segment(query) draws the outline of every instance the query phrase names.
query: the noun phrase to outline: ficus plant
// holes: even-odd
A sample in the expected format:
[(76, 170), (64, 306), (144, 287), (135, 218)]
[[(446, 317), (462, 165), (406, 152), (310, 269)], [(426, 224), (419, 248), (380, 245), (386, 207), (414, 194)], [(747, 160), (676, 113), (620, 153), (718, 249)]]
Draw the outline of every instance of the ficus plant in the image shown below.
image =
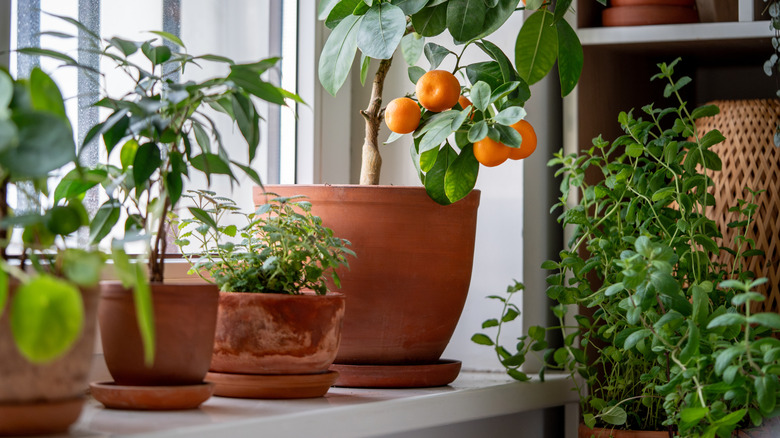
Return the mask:
[[(67, 117), (61, 92), (50, 76), (35, 67), (27, 78), (14, 79), (5, 69), (0, 70), (0, 316), (7, 314), (12, 336), (20, 353), (31, 362), (40, 363), (50, 362), (68, 351), (82, 333), (84, 314), (81, 288), (90, 288), (98, 283), (105, 258), (94, 248), (79, 248), (75, 234), (89, 225), (89, 216), (81, 201), (87, 188), (99, 182), (90, 180), (86, 172), (78, 166), (72, 126)], [(76, 169), (69, 173), (71, 182), (86, 189), (66, 197), (51, 187), (49, 179), (75, 165)], [(27, 199), (31, 207), (23, 211), (12, 209), (12, 187)], [(8, 248), (20, 244), (19, 254), (10, 254)], [(14, 233), (20, 238), (11, 243)]]
[[(301, 98), (264, 80), (264, 73), (276, 66), (280, 58), (270, 58), (247, 64), (237, 64), (229, 58), (210, 54), (195, 56), (189, 54), (181, 38), (166, 32), (151, 32), (154, 37), (140, 42), (116, 37), (104, 39), (77, 21), (66, 17), (60, 17), (76, 26), (89, 41), (87, 51), (97, 53), (131, 81), (134, 87), (120, 96), (105, 96), (94, 105), (109, 110), (110, 114), (87, 133), (83, 141), (84, 146), (101, 137), (107, 161), (89, 171), (102, 180), (101, 185), (109, 199), (99, 207), (90, 226), (89, 241), (94, 244), (102, 240), (117, 226), (124, 231), (124, 237), (113, 239), (112, 252), (118, 276), (126, 286), (134, 288), (147, 363), (153, 358), (154, 340), (149, 282), (163, 282), (168, 239), (168, 214), (176, 209), (182, 196), (186, 180), (195, 172), (204, 173), (209, 183), (215, 175), (227, 176), (232, 183), (238, 182), (236, 174), (243, 174), (256, 184), (261, 185), (260, 177), (249, 165), (256, 155), (260, 140), (260, 118), (255, 99), (286, 106), (288, 98), (301, 103)], [(249, 162), (241, 163), (232, 158), (225, 147), (215, 119), (221, 115), (236, 125), (246, 144)], [(206, 80), (179, 82), (178, 77), (188, 68), (197, 68), (203, 61), (224, 66), (229, 73)], [(124, 247), (134, 242), (145, 242), (148, 273), (137, 263), (131, 263)], [(30, 49), (27, 53), (56, 58), (69, 65), (78, 65), (76, 61), (66, 54), (43, 49)], [(65, 197), (82, 187), (67, 185), (63, 189)], [(70, 37), (58, 32), (58, 38)]]
[[(459, 104), (442, 111), (423, 110), (419, 125), (414, 131), (411, 155), (421, 181), (432, 199), (441, 204), (456, 202), (473, 190), (480, 166), (473, 153), (473, 144), (487, 137), (513, 148), (521, 147), (523, 137), (510, 126), (525, 117), (524, 104), (531, 96), (529, 87), (547, 75), (557, 61), (562, 95), (568, 94), (577, 83), (582, 67), (582, 48), (575, 32), (563, 17), (570, 8), (571, 0), (558, 1), (554, 6), (550, 1), (530, 0), (525, 7), (517, 0), (320, 0), (319, 17), (331, 31), (320, 56), (319, 71), (320, 82), (329, 93), (335, 95), (349, 75), (356, 53), (360, 51), (360, 79), (365, 83), (372, 58), (379, 61), (373, 80), (371, 98), (367, 108), (360, 112), (365, 120), (365, 140), (363, 145), (360, 185), (378, 184), (381, 167), (378, 134), (384, 111), (382, 99), (384, 83), (398, 47), (408, 65), (408, 76), (414, 84), (426, 72), (415, 64), (424, 52), (432, 70), (438, 68), (447, 56), (456, 59), (452, 73), (462, 75), (468, 82), (460, 93), (469, 96), (472, 104), (465, 107)], [(514, 62), (497, 46), (486, 39), (500, 28), (513, 13), (522, 10), (536, 10), (525, 21), (517, 36)], [(461, 61), (467, 48), (482, 52), (491, 60), (464, 65)], [(446, 31), (453, 39), (453, 50), (425, 40)], [(393, 133), (388, 142), (400, 137)]]
[[(664, 96), (675, 100), (669, 108), (642, 107), (643, 118), (622, 111), (618, 119), (625, 134), (610, 143), (598, 136), (591, 147), (578, 154), (557, 153), (549, 162), (563, 178), (561, 197), (553, 209), (567, 206), (558, 220), (573, 231), (569, 243), (558, 259), (546, 261), (541, 267), (549, 271), (547, 295), (557, 303), (552, 309), (560, 324), (553, 327), (531, 327), (514, 348), (507, 348), (497, 335), (477, 334), (472, 340), (492, 347), (510, 375), (522, 381), (528, 377), (519, 369), (528, 354), (538, 355), (547, 368), (569, 372), (579, 392), (584, 421), (591, 428), (595, 426), (644, 430), (667, 430), (670, 436), (727, 437), (735, 430), (756, 426), (778, 413), (780, 362), (780, 342), (775, 336), (780, 329), (780, 314), (757, 312), (757, 304), (766, 298), (754, 289), (764, 282), (747, 269), (747, 258), (761, 253), (745, 235), (757, 214), (756, 192), (750, 191), (731, 210), (739, 214), (739, 219), (727, 225), (739, 231), (732, 242), (720, 242), (721, 231), (706, 210), (716, 202), (711, 191), (713, 174), (721, 169), (720, 157), (710, 148), (725, 139), (717, 130), (699, 133), (694, 120), (719, 113), (716, 106), (706, 105), (690, 111), (678, 91), (691, 81), (686, 77), (674, 80), (675, 62), (659, 65), (660, 72), (652, 78), (666, 82)], [(523, 287), (517, 284), (509, 288), (508, 296), (492, 296), (504, 306), (501, 317), (486, 321), (483, 328), (499, 328), (516, 317), (519, 310), (509, 299)], [(723, 250), (731, 254), (731, 262), (723, 264), (715, 262)], [(551, 335), (563, 340), (561, 345), (553, 349)]]
[[(280, 197), (266, 192), (267, 202), (261, 204), (254, 213), (242, 213), (234, 202), (211, 191), (197, 190), (184, 195), (192, 201), (193, 206), (189, 207), (192, 218), (178, 218), (178, 225), (175, 229), (176, 243), (192, 266), (190, 273), (198, 275), (206, 281), (217, 284), (222, 291), (268, 293), (299, 294), (308, 289), (319, 295), (327, 293), (326, 279), (331, 278), (335, 286), (341, 287), (336, 268), (348, 265), (347, 257), (355, 254), (348, 248), (349, 242), (334, 236), (332, 230), (322, 225), (322, 220), (311, 213), (311, 204), (302, 197)], [(240, 227), (228, 222), (237, 217), (242, 222)]]

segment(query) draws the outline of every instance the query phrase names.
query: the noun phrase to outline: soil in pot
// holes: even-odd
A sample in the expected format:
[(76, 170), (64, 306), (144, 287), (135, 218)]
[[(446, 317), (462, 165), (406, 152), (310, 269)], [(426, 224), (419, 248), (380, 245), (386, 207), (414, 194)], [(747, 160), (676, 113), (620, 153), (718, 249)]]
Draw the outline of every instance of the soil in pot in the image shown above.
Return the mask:
[(82, 297), (84, 305), (84, 325), (82, 335), (72, 348), (63, 356), (47, 364), (32, 364), (19, 354), (11, 335), (9, 323), (8, 310), (0, 316), (0, 373), (2, 380), (0, 387), (0, 435), (19, 435), (60, 433), (67, 431), (68, 427), (78, 419), (85, 399), (85, 395), (88, 385), (87, 381), (94, 350), (98, 300), (98, 289), (82, 289)]

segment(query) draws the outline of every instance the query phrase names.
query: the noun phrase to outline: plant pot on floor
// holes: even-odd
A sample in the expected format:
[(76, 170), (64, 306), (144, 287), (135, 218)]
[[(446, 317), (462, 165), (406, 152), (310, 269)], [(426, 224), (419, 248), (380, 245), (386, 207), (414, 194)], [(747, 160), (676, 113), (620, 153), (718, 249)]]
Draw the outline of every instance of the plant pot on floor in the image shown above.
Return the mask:
[(216, 383), (215, 395), (244, 398), (308, 398), (323, 396), (335, 381), (338, 374), (329, 370), (338, 350), (345, 310), (345, 296), (340, 293), (329, 293), (325, 295), (316, 295), (312, 292), (293, 294), (221, 292), (213, 356), (207, 380)]
[(212, 354), (219, 296), (216, 286), (208, 284), (151, 284), (151, 290), (155, 329), (155, 346), (154, 363), (150, 368), (145, 365), (142, 339), (137, 326), (136, 311), (132, 291), (123, 287), (120, 282), (102, 282), (101, 287), (101, 299), (98, 313), (103, 347), (107, 366), (114, 381), (91, 385), (94, 396), (108, 407), (121, 409), (162, 410), (195, 408), (211, 396), (213, 385), (203, 381), (208, 370)]
[[(333, 288), (347, 295), (347, 306), (341, 343), (334, 367), (340, 374), (336, 386), (410, 387), (447, 385), (458, 376), (460, 362), (439, 360), (460, 318), (470, 284), (473, 261), (479, 191), (475, 191), (454, 205), (442, 206), (432, 201), (422, 187), (359, 186), (343, 185), (265, 185), (267, 191), (282, 196), (305, 195), (312, 204), (312, 210), (335, 235), (350, 241), (357, 256), (350, 260), (350, 267), (338, 269), (342, 288)], [(258, 187), (255, 191), (255, 204), (262, 204), (266, 197)]]
[(11, 335), (8, 309), (0, 317), (0, 374), (2, 381), (0, 388), (0, 435), (23, 435), (64, 433), (78, 418), (82, 409), (88, 385), (87, 380), (94, 352), (98, 289), (82, 289), (82, 296), (84, 307), (84, 326), (81, 336), (67, 353), (52, 362), (41, 364), (33, 364), (20, 355)]

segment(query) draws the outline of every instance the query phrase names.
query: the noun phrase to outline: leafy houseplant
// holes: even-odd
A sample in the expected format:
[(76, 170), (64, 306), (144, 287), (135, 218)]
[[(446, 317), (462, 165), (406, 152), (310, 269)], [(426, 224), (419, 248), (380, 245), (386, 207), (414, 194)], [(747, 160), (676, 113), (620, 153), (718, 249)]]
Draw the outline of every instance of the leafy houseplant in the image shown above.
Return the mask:
[[(458, 106), (439, 112), (423, 110), (420, 125), (413, 133), (414, 143), (411, 153), (421, 181), (432, 199), (445, 206), (466, 196), (474, 187), (480, 166), (473, 152), (473, 144), (487, 137), (515, 148), (521, 147), (523, 139), (511, 126), (526, 116), (523, 106), (530, 97), (529, 86), (542, 79), (558, 60), (562, 95), (568, 94), (576, 84), (582, 69), (582, 49), (575, 32), (563, 18), (571, 4), (570, 0), (558, 2), (554, 8), (550, 2), (538, 0), (528, 1), (527, 6), (518, 8), (519, 0), (476, 1), (470, 0), (371, 0), (322, 0), (319, 6), (319, 17), (332, 32), (323, 48), (319, 66), (320, 82), (334, 96), (347, 78), (358, 48), (361, 52), (361, 81), (365, 82), (371, 58), (380, 60), (373, 82), (371, 100), (366, 110), (361, 111), (366, 123), (360, 184), (378, 185), (381, 163), (378, 134), (383, 113), (382, 102), (383, 85), (398, 46), (409, 66), (409, 78), (414, 84), (426, 72), (415, 63), (424, 51), (433, 71), (450, 55), (455, 57), (454, 73), (462, 72), (472, 86), (466, 88), (473, 108)], [(499, 29), (517, 9), (537, 10), (525, 22), (518, 34), (514, 65), (498, 46), (485, 39)], [(461, 65), (463, 54), (471, 45), (480, 48), (492, 61)], [(453, 38), (459, 53), (424, 39), (439, 35), (447, 29)], [(454, 146), (446, 139), (455, 134)], [(393, 134), (388, 143), (400, 136)]]
[[(216, 395), (261, 398), (287, 398), (322, 396), (334, 382), (338, 374), (328, 372), (337, 354), (346, 300), (342, 294), (328, 292), (325, 279), (330, 276), (338, 286), (338, 276), (334, 269), (347, 264), (347, 256), (355, 254), (346, 246), (350, 243), (334, 236), (311, 211), (311, 204), (299, 197), (279, 197), (266, 193), (267, 202), (261, 205), (255, 213), (245, 214), (238, 212), (234, 202), (207, 191), (197, 191), (185, 196), (193, 198), (195, 206), (189, 208), (192, 218), (182, 219), (176, 242), (185, 254), (189, 245), (194, 244), (198, 251), (185, 257), (193, 263), (191, 271), (218, 285), (221, 291), (213, 358), (208, 379), (216, 383)], [(239, 215), (246, 224), (240, 228), (224, 223), (232, 215)], [(276, 385), (266, 384), (265, 380), (273, 381)], [(244, 380), (237, 386), (236, 379)]]
[[(81, 201), (85, 190), (99, 183), (77, 164), (72, 129), (66, 114), (60, 90), (47, 74), (35, 67), (28, 78), (14, 80), (6, 70), (0, 70), (0, 324), (0, 373), (4, 379), (0, 394), (0, 405), (12, 409), (47, 405), (63, 407), (62, 416), (45, 424), (26, 422), (7, 412), (0, 414), (0, 434), (55, 433), (65, 431), (79, 416), (93, 351), (97, 301), (96, 287), (105, 260), (100, 253), (91, 249), (81, 249), (76, 246), (75, 232), (89, 225), (89, 218)], [(78, 168), (67, 174), (69, 182), (81, 186), (64, 197), (60, 188), (50, 190), (48, 178), (74, 163)], [(37, 208), (15, 213), (11, 207), (10, 188), (15, 186), (19, 190), (28, 190), (25, 194)], [(21, 253), (17, 256), (9, 254), (14, 229), (21, 234)]]
[[(688, 77), (673, 80), (675, 63), (659, 65), (661, 72), (652, 78), (667, 82), (664, 95), (677, 101), (669, 108), (642, 107), (647, 119), (635, 118), (631, 112), (618, 116), (625, 134), (611, 143), (599, 138), (583, 154), (557, 155), (550, 162), (563, 175), (562, 196), (556, 207), (570, 205), (559, 218), (563, 225), (573, 228), (570, 249), (561, 252), (559, 260), (545, 262), (542, 268), (552, 270), (547, 295), (558, 303), (553, 309), (561, 324), (553, 328), (533, 327), (520, 339), (515, 354), (503, 347), (497, 338), (477, 333), (473, 341), (493, 346), (502, 364), (519, 380), (528, 378), (518, 369), (527, 354), (543, 354), (547, 367), (582, 376), (590, 389), (578, 385), (585, 425), (668, 431), (670, 436), (728, 437), (734, 430), (757, 426), (776, 413), (780, 367), (780, 342), (773, 336), (780, 328), (780, 316), (773, 313), (756, 313), (755, 304), (765, 299), (752, 289), (763, 282), (746, 269), (746, 258), (760, 253), (743, 232), (721, 249), (713, 238), (721, 234), (713, 220), (704, 214), (707, 206), (714, 205), (714, 197), (707, 189), (712, 186), (712, 174), (721, 168), (720, 158), (709, 148), (725, 139), (718, 131), (698, 132), (694, 120), (717, 113), (719, 108), (709, 105), (689, 112), (678, 91), (691, 81)], [(728, 226), (745, 231), (757, 213), (753, 193), (732, 208), (742, 217)], [(502, 317), (484, 322), (483, 327), (499, 327), (516, 317), (518, 309), (503, 297), (493, 297), (505, 303)], [(545, 332), (556, 332), (564, 339), (561, 348), (549, 348)], [(734, 262), (724, 265), (712, 262), (722, 250), (732, 254)], [(584, 314), (566, 317), (570, 305), (579, 305)], [(510, 296), (522, 287), (510, 287)]]

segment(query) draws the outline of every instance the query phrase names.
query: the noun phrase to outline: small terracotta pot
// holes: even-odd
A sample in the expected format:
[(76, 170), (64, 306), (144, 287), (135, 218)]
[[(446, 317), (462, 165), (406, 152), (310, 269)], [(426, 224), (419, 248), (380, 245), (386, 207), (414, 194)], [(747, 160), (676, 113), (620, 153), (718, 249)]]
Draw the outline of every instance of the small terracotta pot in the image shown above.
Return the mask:
[(624, 430), (599, 428), (589, 429), (586, 425), (581, 423), (578, 429), (578, 438), (669, 438), (669, 435), (667, 431), (642, 431)]
[(603, 26), (634, 26), (668, 24), (695, 23), (699, 21), (697, 11), (693, 7), (661, 5), (639, 5), (637, 6), (618, 6), (607, 8), (602, 11), (602, 20)]
[(102, 282), (99, 315), (102, 342), (107, 366), (117, 385), (192, 385), (202, 382), (208, 370), (211, 359), (219, 298), (218, 287), (208, 284), (151, 284), (155, 325), (155, 359), (152, 367), (145, 367), (143, 346), (137, 323), (132, 291), (124, 288), (119, 282)]
[[(349, 240), (357, 256), (349, 259), (350, 267), (339, 269), (342, 289), (332, 288), (346, 294), (347, 307), (341, 344), (335, 363), (384, 365), (407, 364), (429, 364), (437, 362), (452, 336), (464, 306), (471, 279), (480, 191), (474, 191), (461, 201), (448, 206), (442, 206), (432, 201), (422, 187), (327, 185), (265, 185), (266, 190), (283, 196), (306, 195), (312, 203), (312, 212), (322, 218), (324, 225), (333, 229), (335, 236)], [(265, 202), (263, 191), (257, 187), (254, 198), (256, 205)]]
[[(84, 325), (82, 334), (71, 349), (58, 359), (46, 364), (30, 364), (18, 351), (13, 340), (9, 324), (9, 312), (7, 308), (0, 317), (0, 381), (0, 435), (35, 434), (64, 432), (79, 417), (88, 385), (87, 380), (94, 352), (98, 288), (82, 289), (82, 297), (84, 305)], [(16, 287), (11, 286), (10, 295), (13, 296)], [(39, 421), (43, 414), (48, 421)]]
[(312, 293), (298, 295), (228, 292), (220, 292), (218, 316), (211, 371), (229, 373), (256, 374), (311, 374), (327, 372), (334, 360), (338, 350), (345, 309), (345, 298), (343, 294), (334, 293), (318, 296)]

